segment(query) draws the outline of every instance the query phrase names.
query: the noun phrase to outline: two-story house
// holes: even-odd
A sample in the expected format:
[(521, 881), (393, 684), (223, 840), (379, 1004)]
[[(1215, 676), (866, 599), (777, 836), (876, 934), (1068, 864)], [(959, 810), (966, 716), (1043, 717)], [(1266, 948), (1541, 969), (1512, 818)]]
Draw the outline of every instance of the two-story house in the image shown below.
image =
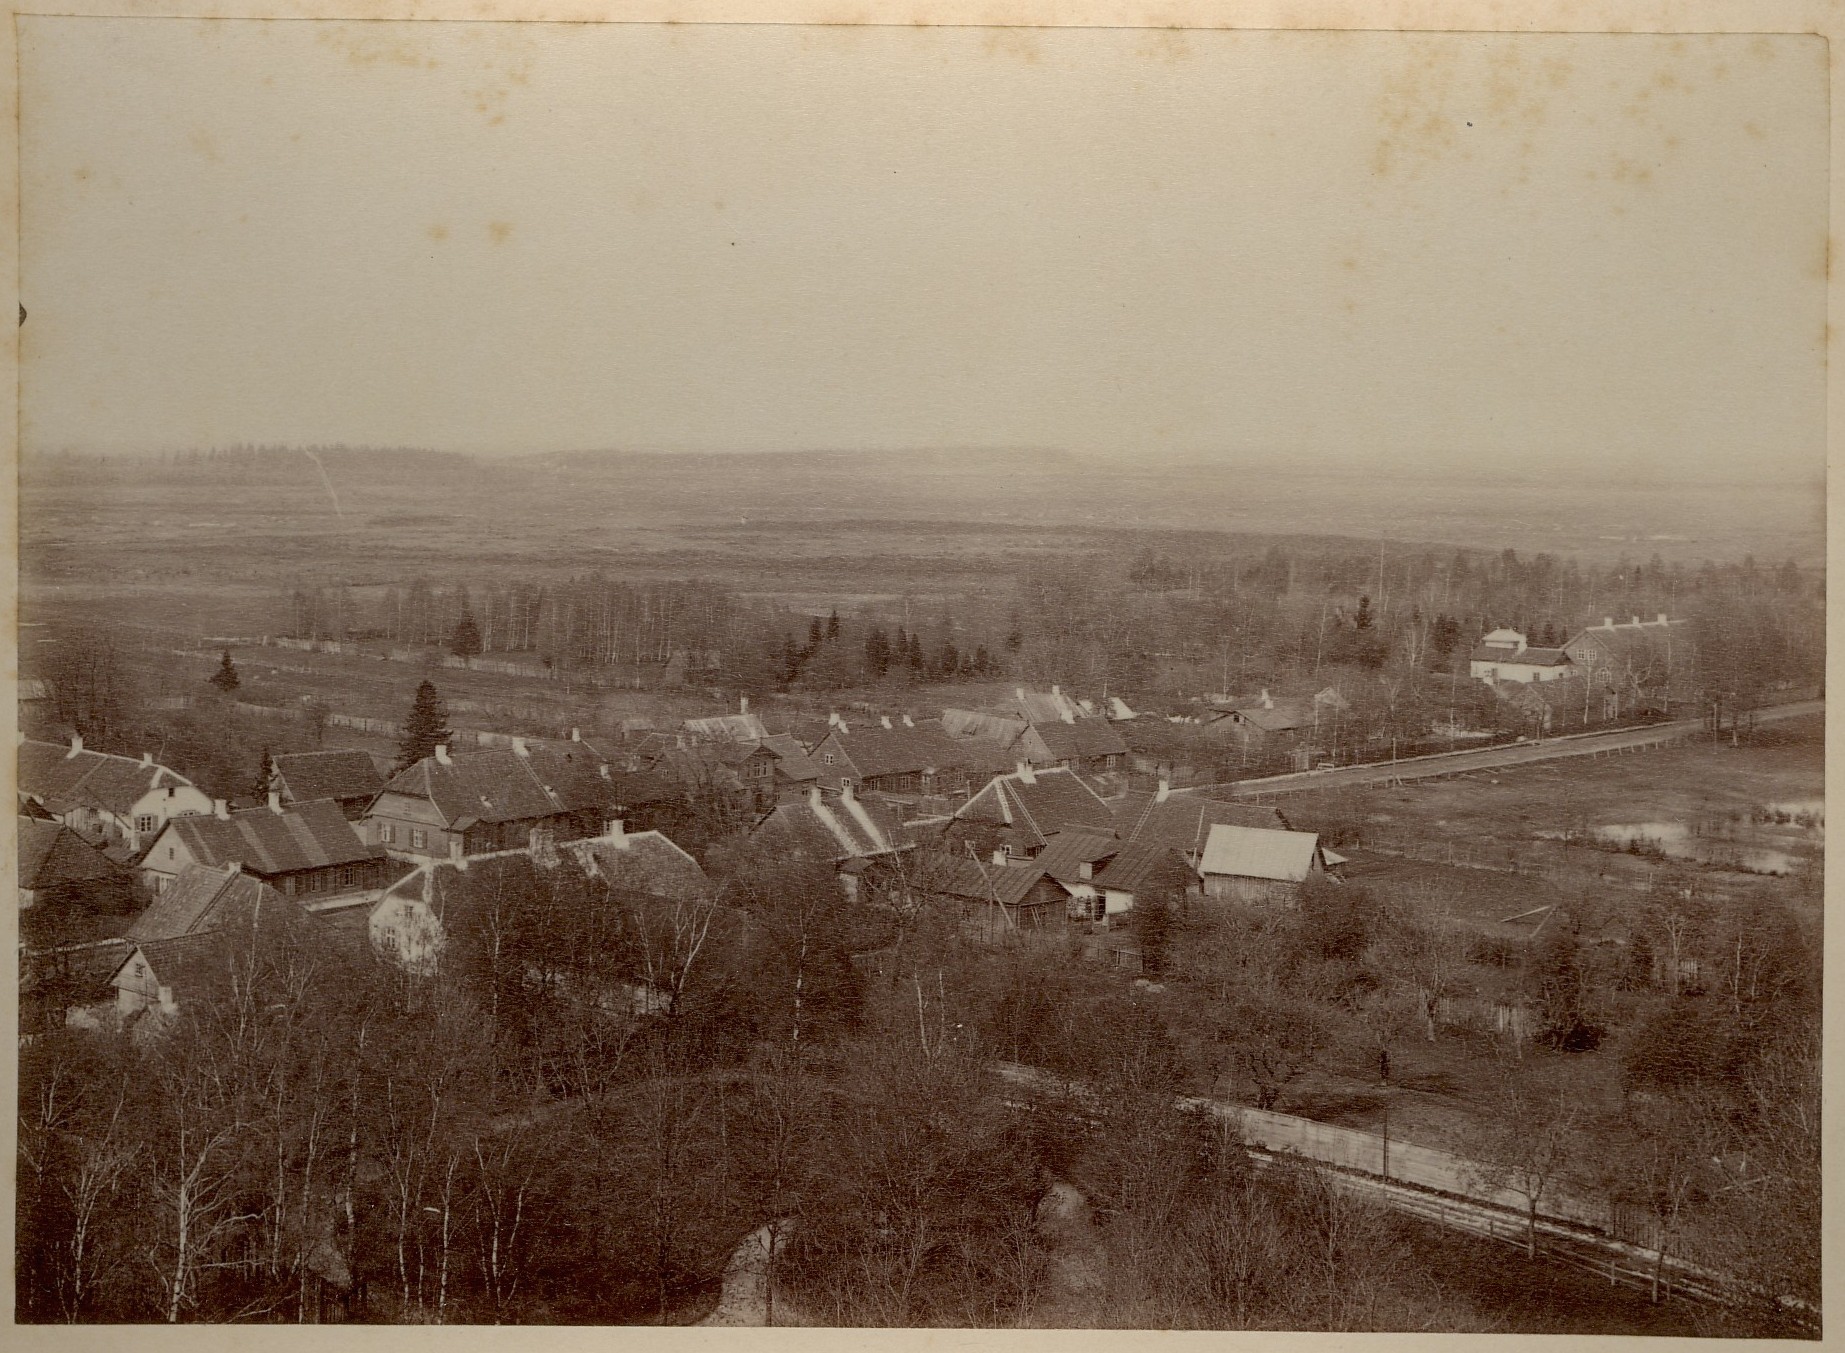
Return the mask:
[(277, 756), (273, 759), (274, 775), (273, 786), (284, 806), (321, 800), (335, 801), (349, 821), (359, 821), (385, 783), (369, 753), (359, 750), (326, 750)]

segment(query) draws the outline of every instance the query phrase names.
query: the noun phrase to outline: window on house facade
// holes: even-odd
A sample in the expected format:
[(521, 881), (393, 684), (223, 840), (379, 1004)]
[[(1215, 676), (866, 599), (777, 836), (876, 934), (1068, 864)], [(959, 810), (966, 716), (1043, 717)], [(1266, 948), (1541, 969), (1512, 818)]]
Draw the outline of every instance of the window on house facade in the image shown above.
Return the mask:
[(398, 934), (394, 928), (385, 928), (380, 931), (384, 947), (392, 953), (396, 953), (398, 949)]
[(138, 833), (145, 833), (152, 832), (158, 824), (158, 816), (151, 814), (144, 814), (134, 817), (135, 829)]
[(389, 823), (379, 823), (379, 839), (381, 844), (393, 844), (395, 840), (395, 830), (393, 825)]
[(426, 844), (426, 834), (424, 830), (413, 828), (410, 833), (410, 844), (412, 849), (423, 849)]
[(822, 757), (823, 763), (829, 766), (835, 764), (835, 758), (834, 754), (830, 752), (825, 752)]

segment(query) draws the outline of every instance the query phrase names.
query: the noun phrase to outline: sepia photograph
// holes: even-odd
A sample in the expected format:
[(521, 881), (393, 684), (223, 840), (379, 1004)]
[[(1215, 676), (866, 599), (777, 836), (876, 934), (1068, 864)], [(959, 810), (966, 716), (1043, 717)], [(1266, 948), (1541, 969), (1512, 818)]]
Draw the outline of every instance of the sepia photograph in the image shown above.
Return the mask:
[(1651, 31), (1175, 25), (1169, 19), (706, 22), (170, 16), (130, 5), (92, 14), (15, 12), (18, 320), (16, 650), (17, 1087), (12, 1321), (35, 1326), (407, 1325), (835, 1330), (1219, 1331), (1821, 1339), (1831, 39), (1791, 6), (1682, 6)]

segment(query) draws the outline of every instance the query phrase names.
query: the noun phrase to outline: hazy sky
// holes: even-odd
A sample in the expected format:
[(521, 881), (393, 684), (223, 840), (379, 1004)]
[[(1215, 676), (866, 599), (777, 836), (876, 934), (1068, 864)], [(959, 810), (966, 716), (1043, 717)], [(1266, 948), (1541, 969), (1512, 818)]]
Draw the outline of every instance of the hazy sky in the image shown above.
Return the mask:
[(1332, 467), (1375, 456), (1407, 469), (1500, 464), (1815, 480), (1823, 471), (1826, 173), (1825, 45), (1817, 39), (1281, 34), (254, 22), (21, 18), (25, 446), (145, 449), (244, 442), (345, 443), (466, 449), (1033, 446), (1106, 453), (1297, 457)]

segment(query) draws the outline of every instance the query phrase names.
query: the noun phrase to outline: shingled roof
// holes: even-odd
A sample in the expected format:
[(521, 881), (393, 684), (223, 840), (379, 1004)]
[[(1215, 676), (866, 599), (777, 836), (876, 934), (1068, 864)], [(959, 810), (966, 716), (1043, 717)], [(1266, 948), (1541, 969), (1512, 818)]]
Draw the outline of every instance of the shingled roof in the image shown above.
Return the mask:
[(781, 803), (752, 830), (751, 836), (774, 843), (814, 859), (833, 863), (890, 854), (908, 848), (910, 841), (897, 812), (886, 804), (849, 795), (828, 795), (815, 788), (799, 801)]
[(1014, 861), (998, 864), (934, 851), (928, 860), (918, 862), (918, 875), (928, 880), (926, 886), (931, 892), (965, 901), (1014, 907), (1024, 903), (1040, 879), (1047, 873), (1037, 860)]
[(298, 910), (293, 903), (265, 883), (233, 867), (220, 868), (184, 865), (172, 883), (131, 924), (125, 937), (132, 942), (155, 941), (215, 931), (239, 916), (256, 914), (261, 908), (282, 908)]
[(373, 797), (383, 786), (384, 781), (369, 753), (359, 750), (328, 750), (275, 756), (274, 761), (278, 789), (285, 801), (299, 802)]
[(58, 814), (79, 806), (94, 806), (118, 815), (127, 814), (144, 794), (155, 788), (189, 785), (193, 782), (158, 763), (70, 748), (65, 744), (28, 740), (18, 746), (18, 789)]
[(1197, 877), (1180, 852), (1156, 838), (1127, 842), (1093, 881), (1098, 888), (1130, 893), (1139, 892), (1151, 883), (1166, 879), (1179, 886), (1195, 882)]
[(1199, 850), (1212, 825), (1219, 824), (1287, 830), (1290, 825), (1280, 808), (1222, 801), (1188, 793), (1171, 793), (1162, 801), (1156, 792), (1130, 791), (1114, 801), (1117, 829), (1124, 840), (1157, 842), (1189, 855)]
[(1014, 828), (1029, 842), (1042, 847), (1054, 833), (1078, 828), (1112, 835), (1117, 829), (1112, 809), (1076, 773), (1063, 767), (998, 775), (966, 802), (955, 815), (958, 820), (1001, 823)]
[(453, 756), (445, 763), (431, 755), (396, 775), (384, 789), (430, 801), (449, 827), (471, 821), (492, 823), (547, 817), (562, 813), (588, 810), (603, 811), (613, 799), (611, 783), (601, 777), (598, 760), (588, 752), (578, 755), (544, 747), (528, 747), (527, 751), (491, 749)]
[(922, 726), (835, 728), (831, 737), (822, 746), (829, 746), (844, 754), (862, 779), (957, 768), (984, 769), (992, 767), (991, 753), (984, 747), (951, 738), (938, 728)]
[(320, 799), (275, 811), (267, 807), (243, 810), (221, 818), (214, 815), (193, 815), (171, 819), (166, 829), (185, 844), (196, 863), (207, 866), (239, 865), (258, 876), (273, 876), (384, 857), (384, 847), (363, 842), (334, 802)]
[(1129, 749), (1120, 734), (1107, 722), (1097, 719), (1081, 719), (1074, 722), (1051, 722), (1034, 724), (1032, 730), (1043, 742), (1055, 760), (1079, 760), (1114, 755), (1124, 755)]
[(41, 890), (61, 885), (124, 879), (129, 875), (124, 868), (60, 823), (23, 816), (18, 817), (18, 879), (21, 890)]
[(1113, 858), (1124, 846), (1115, 835), (1077, 830), (1067, 830), (1052, 834), (1041, 852), (1033, 861), (1049, 876), (1064, 883), (1082, 880), (1081, 865), (1092, 865)]
[(1555, 666), (1570, 665), (1571, 659), (1562, 649), (1529, 647), (1518, 649), (1509, 649), (1482, 645), (1473, 649), (1469, 660), (1508, 664), (1539, 666)]
[(711, 894), (710, 880), (694, 858), (657, 830), (600, 836), (571, 842), (564, 848), (590, 876), (600, 878), (614, 886), (655, 895), (689, 900)]

